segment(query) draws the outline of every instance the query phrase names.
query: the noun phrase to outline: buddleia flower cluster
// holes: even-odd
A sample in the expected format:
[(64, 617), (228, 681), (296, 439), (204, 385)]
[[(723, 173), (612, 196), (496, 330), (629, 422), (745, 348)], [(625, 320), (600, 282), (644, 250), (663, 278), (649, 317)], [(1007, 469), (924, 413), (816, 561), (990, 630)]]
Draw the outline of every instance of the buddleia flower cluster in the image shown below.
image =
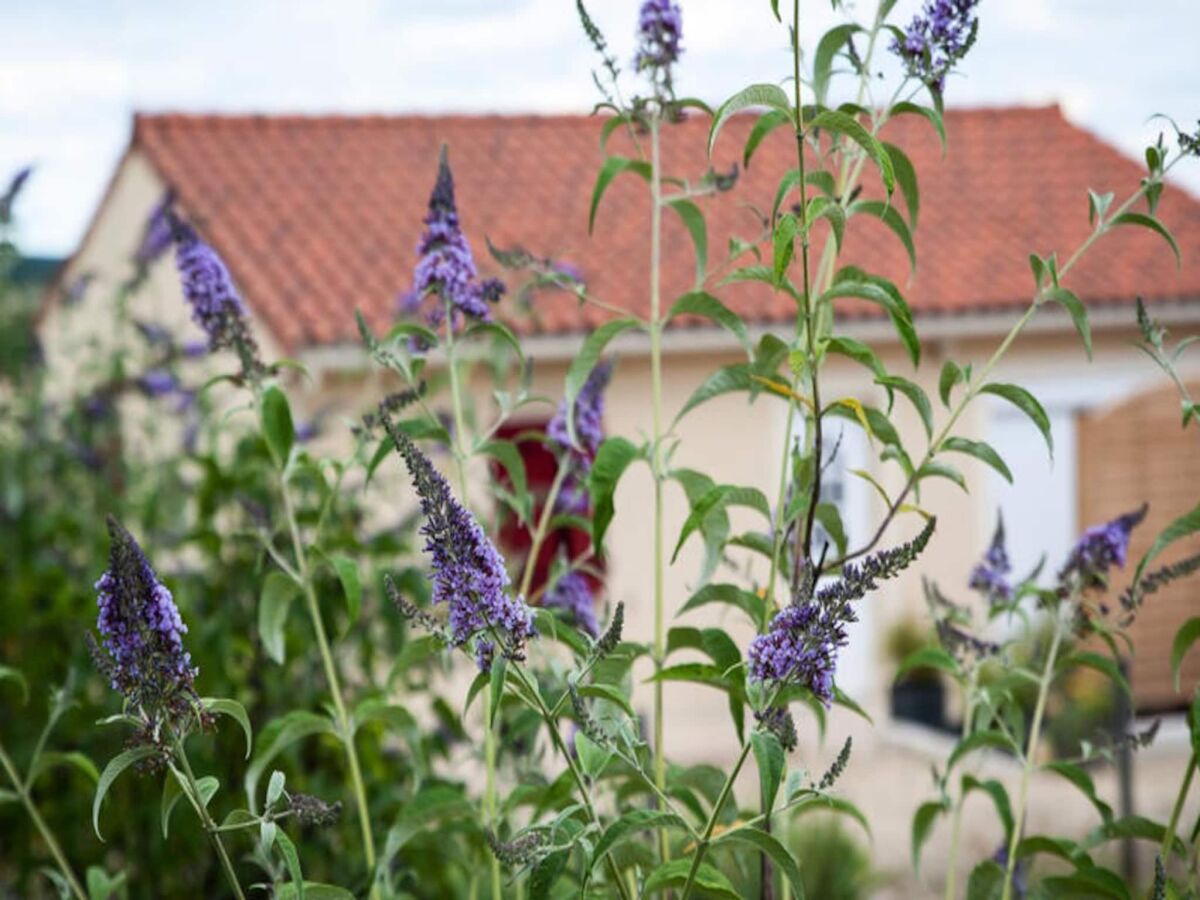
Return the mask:
[(500, 554), (471, 513), (454, 497), (446, 480), (408, 436), (397, 428), (385, 412), (381, 417), (385, 428), (406, 464), (420, 500), (424, 522), (420, 530), (426, 539), (424, 548), (430, 557), (433, 602), (447, 604), (449, 609), (449, 639), (456, 648), (470, 645), (481, 671), (489, 671), (496, 651), (511, 659), (523, 659), (525, 642), (535, 634), (531, 611), (522, 598), (512, 596), (509, 577)]
[(603, 421), (605, 402), (605, 391), (611, 379), (613, 368), (612, 360), (604, 360), (594, 367), (572, 406), (564, 398), (545, 429), (551, 444), (563, 454), (559, 464), (568, 467), (556, 503), (556, 511), (571, 514), (585, 514), (588, 506), (586, 480), (599, 447), (604, 438)]
[(428, 296), (434, 295), (437, 299), (427, 314), (428, 321), (435, 327), (444, 321), (448, 304), (453, 315), (481, 321), (491, 320), (490, 306), (498, 301), (505, 292), (505, 286), (497, 279), (491, 277), (480, 282), (471, 249), (461, 228), (455, 197), (453, 176), (449, 163), (447, 149), (443, 146), (439, 159), (438, 175), (429, 200), (428, 211), (424, 221), (426, 228), (417, 246), (418, 260), (414, 272), (412, 289), (401, 298), (401, 310), (414, 314)]
[(858, 618), (851, 604), (876, 588), (879, 581), (893, 577), (913, 562), (927, 544), (937, 521), (931, 518), (921, 532), (910, 542), (866, 557), (861, 564), (846, 563), (838, 580), (820, 588), (810, 599), (811, 589), (802, 587), (789, 605), (774, 616), (766, 633), (753, 638), (748, 650), (749, 673), (754, 680), (779, 686), (790, 684), (802, 685), (827, 706), (831, 705), (838, 650), (847, 643), (847, 627)]
[(645, 0), (640, 8), (637, 34), (638, 48), (633, 63), (635, 70), (647, 74), (653, 84), (657, 98), (661, 101), (671, 101), (674, 96), (672, 67), (682, 53), (682, 14), (680, 6), (672, 0)]
[(1011, 571), (1011, 563), (1007, 552), (1003, 520), (999, 519), (995, 530), (992, 541), (982, 560), (974, 567), (969, 578), (969, 587), (981, 593), (992, 605), (996, 605), (1009, 602), (1012, 598), (1013, 590), (1008, 578)]
[(10, 223), (12, 218), (12, 211), (18, 196), (32, 173), (32, 167), (26, 165), (14, 174), (3, 194), (0, 194), (0, 225), (6, 225)]
[(798, 746), (798, 735), (794, 719), (787, 707), (783, 705), (773, 705), (754, 713), (760, 731), (774, 735), (786, 752), (792, 752)]
[(974, 43), (978, 27), (978, 18), (973, 14), (979, 0), (926, 0), (920, 13), (915, 16), (903, 34), (903, 38), (895, 37), (889, 49), (903, 61), (909, 73), (940, 93), (944, 90), (945, 77), (966, 54)]
[(599, 628), (591, 585), (586, 575), (578, 571), (569, 571), (558, 578), (542, 596), (542, 605), (547, 608), (560, 609), (567, 613), (575, 625), (593, 638), (598, 638)]
[(1108, 522), (1087, 529), (1076, 543), (1058, 576), (1060, 584), (1065, 588), (1073, 584), (1082, 590), (1107, 587), (1108, 573), (1113, 566), (1124, 567), (1132, 531), (1144, 518), (1148, 509), (1147, 504), (1138, 509), (1120, 516)]
[(101, 637), (100, 645), (91, 642), (94, 660), (112, 688), (122, 694), (147, 722), (180, 724), (189, 716), (196, 699), (194, 680), (198, 672), (183, 644), (183, 636), (187, 631), (171, 593), (161, 582), (138, 543), (120, 523), (110, 516), (108, 526), (111, 542), (108, 568), (95, 584), (98, 608), (97, 627)]
[(134, 255), (134, 261), (139, 270), (143, 270), (159, 259), (171, 247), (173, 240), (171, 217), (175, 198), (172, 190), (168, 189), (153, 208), (144, 225), (140, 241)]
[(246, 306), (235, 286), (230, 272), (216, 250), (201, 239), (193, 227), (184, 221), (168, 208), (167, 212), (176, 249), (176, 263), (185, 299), (191, 308), (193, 320), (206, 332), (210, 353), (224, 348), (236, 350), (242, 362), (244, 375), (254, 376), (264, 368), (258, 358), (257, 344), (250, 332)]

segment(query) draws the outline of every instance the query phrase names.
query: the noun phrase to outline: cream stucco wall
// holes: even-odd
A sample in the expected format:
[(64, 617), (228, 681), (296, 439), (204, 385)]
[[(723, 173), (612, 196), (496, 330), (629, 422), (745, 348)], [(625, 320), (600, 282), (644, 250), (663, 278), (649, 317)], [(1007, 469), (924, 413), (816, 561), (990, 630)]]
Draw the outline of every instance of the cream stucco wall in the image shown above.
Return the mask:
[[(918, 504), (939, 517), (939, 527), (921, 564), (864, 601), (867, 678), (858, 698), (876, 720), (873, 729), (843, 710), (834, 709), (823, 746), (811, 720), (801, 720), (802, 744), (792, 763), (821, 772), (850, 733), (855, 737), (855, 752), (843, 788), (864, 807), (876, 833), (875, 856), (884, 869), (906, 869), (909, 819), (918, 802), (931, 797), (928, 767), (948, 751), (943, 741), (888, 722), (886, 693), (893, 668), (881, 648), (892, 623), (923, 610), (918, 570), (959, 589), (991, 535), (995, 513), (983, 464), (960, 456), (955, 460), (973, 486), (970, 496), (943, 479), (925, 483)], [(112, 297), (124, 278), (146, 214), (164, 188), (153, 169), (135, 152), (122, 163), (108, 197), (63, 283), (88, 270), (98, 274), (85, 302), (74, 310), (49, 305), (41, 326), (47, 355), (65, 387), (94, 377), (79, 366), (86, 345), (113, 340)], [(1113, 326), (1096, 330), (1096, 362), (1089, 367), (1067, 322), (1048, 313), (1049, 329), (1033, 328), (996, 369), (994, 379), (1021, 383), (1076, 409), (1104, 406), (1158, 383), (1159, 376), (1131, 345), (1131, 315), (1124, 311)], [(749, 407), (741, 395), (727, 395), (698, 408), (679, 424), (673, 466), (697, 468), (721, 483), (753, 485), (774, 499), (785, 432), (784, 404), (766, 395)], [(620, 483), (609, 541), (608, 603), (625, 602), (628, 638), (649, 641), (653, 633), (653, 517), (651, 480), (645, 465), (635, 465)], [(376, 374), (364, 374), (361, 353), (340, 350), (308, 354), (314, 378), (293, 384), (297, 419), (329, 411), (329, 431), (317, 448), (335, 453), (348, 447), (347, 432), (337, 424), (363, 411), (393, 386)], [(688, 686), (668, 685), (668, 747), (671, 757), (683, 763), (729, 760), (736, 747), (723, 694)], [(981, 365), (996, 344), (1002, 320), (988, 319), (955, 326), (932, 322), (921, 370), (915, 375), (893, 341), (882, 341), (884, 365), (923, 384), (934, 404), (937, 424), (948, 415), (937, 400), (936, 378), (944, 357)], [(740, 358), (737, 347), (701, 333), (671, 338), (665, 370), (663, 400), (668, 420), (711, 370)], [(608, 396), (606, 430), (636, 440), (650, 431), (648, 362), (642, 344), (620, 342), (621, 361)], [(699, 541), (692, 539), (666, 574), (667, 624), (722, 625), (744, 647), (751, 631), (715, 606), (676, 620), (674, 613), (693, 591), (700, 560)], [(199, 336), (182, 301), (170, 260), (156, 265), (144, 290), (130, 301), (131, 315), (167, 325), (191, 338)], [(1138, 811), (1163, 816), (1186, 742), (1166, 745), (1139, 757)], [(1054, 817), (1081, 832), (1092, 824), (1086, 806), (1060, 785), (1048, 782), (1037, 785), (1031, 822), (1040, 827)], [(576, 338), (534, 344), (534, 392), (557, 398)], [(850, 395), (879, 404), (881, 397), (862, 369), (836, 358), (827, 372), (826, 397)], [(915, 459), (925, 448), (926, 436), (906, 399), (896, 397), (897, 426)], [(682, 491), (673, 483), (666, 490), (665, 540), (671, 548), (689, 511)], [(412, 501), (399, 466), (385, 467), (375, 488), (389, 506)], [(960, 419), (957, 434), (982, 439), (988, 438), (989, 405), (979, 402)], [(992, 850), (994, 824), (985, 817), (969, 822), (966, 842), (976, 857)], [(922, 524), (917, 516), (899, 517), (882, 543), (885, 547), (911, 536)], [(926, 878), (935, 879), (948, 837), (939, 828), (931, 844)], [(903, 483), (897, 466), (871, 467), (892, 497)], [(651, 689), (641, 683), (634, 703), (650, 725)], [(752, 512), (732, 510), (734, 531), (761, 526)], [(987, 770), (1011, 783), (1017, 774), (1003, 761), (992, 761)], [(1103, 793), (1113, 799), (1114, 775), (1103, 771), (1098, 778)], [(266, 359), (281, 355), (268, 334), (259, 334)], [(878, 334), (878, 325), (846, 326), (869, 338)], [(872, 523), (883, 506), (876, 497), (865, 505)], [(748, 771), (743, 787), (751, 797), (753, 773)], [(1030, 425), (1029, 441), (1042, 440)], [(636, 674), (649, 675), (648, 662)]]

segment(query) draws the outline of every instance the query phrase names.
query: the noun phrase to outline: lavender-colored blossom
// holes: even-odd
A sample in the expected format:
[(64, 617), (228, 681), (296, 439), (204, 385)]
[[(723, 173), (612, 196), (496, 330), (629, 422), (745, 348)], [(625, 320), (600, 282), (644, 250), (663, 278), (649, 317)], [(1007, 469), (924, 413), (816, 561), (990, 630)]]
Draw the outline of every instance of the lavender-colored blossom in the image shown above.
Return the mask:
[[(1025, 900), (1028, 894), (1029, 887), (1028, 883), (1029, 857), (1018, 859), (1013, 871), (1012, 881), (1013, 897), (1017, 900)], [(1008, 863), (1008, 843), (1002, 843), (993, 855), (991, 859), (1002, 868), (1006, 868)]]
[(681, 42), (682, 34), (682, 14), (680, 6), (671, 0), (645, 0), (640, 9), (638, 28), (638, 47), (633, 66), (639, 71), (650, 71), (656, 74), (664, 73), (669, 83), (668, 69), (679, 59), (682, 52)]
[(1064, 583), (1073, 578), (1077, 578), (1081, 589), (1104, 587), (1107, 583), (1107, 573), (1112, 566), (1123, 567), (1126, 561), (1131, 532), (1145, 517), (1148, 507), (1144, 505), (1139, 509), (1120, 516), (1109, 522), (1087, 529), (1076, 544), (1059, 574), (1059, 580)]
[(109, 566), (96, 583), (98, 610), (97, 625), (106, 657), (98, 661), (114, 688), (151, 715), (157, 711), (178, 712), (194, 694), (193, 681), (197, 672), (183, 646), (182, 637), (187, 631), (169, 590), (161, 583), (142, 550), (130, 533), (111, 516), (107, 522), (111, 540)]
[(171, 217), (174, 200), (174, 192), (168, 189), (151, 211), (143, 227), (142, 235), (134, 256), (135, 263), (140, 267), (147, 267), (161, 257), (171, 246), (173, 235)]
[(12, 177), (5, 191), (0, 197), (0, 224), (6, 224), (11, 221), (13, 207), (18, 196), (32, 173), (32, 166), (25, 166), (18, 170)]
[(437, 179), (429, 200), (428, 211), (424, 221), (426, 228), (417, 246), (419, 258), (414, 272), (412, 289), (402, 296), (400, 304), (402, 312), (415, 313), (429, 294), (436, 294), (440, 302), (433, 306), (427, 316), (432, 325), (440, 324), (445, 318), (444, 304), (448, 303), (455, 314), (482, 321), (490, 320), (490, 305), (498, 302), (506, 289), (499, 280), (491, 278), (480, 281), (470, 247), (461, 229), (454, 193), (453, 175), (449, 165), (447, 149), (443, 147), (440, 155)]
[(760, 681), (770, 681), (778, 684), (791, 683), (803, 685), (828, 706), (832, 701), (837, 650), (847, 642), (846, 619), (830, 614), (830, 610), (814, 600), (791, 604), (775, 615), (767, 632), (754, 638), (749, 646), (748, 657), (751, 677)]
[(967, 53), (974, 41), (979, 21), (973, 14), (979, 0), (926, 0), (921, 12), (915, 16), (904, 33), (903, 40), (898, 37), (893, 40), (889, 50), (902, 60), (910, 73), (941, 93), (944, 89), (945, 77), (958, 61)]
[(217, 252), (200, 238), (192, 228), (178, 219), (173, 219), (176, 245), (176, 262), (181, 278), (185, 298), (192, 308), (192, 318), (208, 335), (210, 351), (230, 345), (234, 331), (246, 316), (246, 307), (225, 264)]
[(542, 602), (543, 606), (563, 610), (570, 614), (575, 624), (593, 638), (599, 637), (599, 629), (591, 587), (587, 577), (578, 571), (571, 571), (560, 577), (544, 595)]
[(181, 352), (184, 358), (197, 358), (205, 355), (208, 351), (208, 346), (206, 342), (201, 340), (191, 340), (185, 342), (181, 348)]
[(993, 604), (1008, 602), (1012, 596), (1012, 587), (1007, 578), (1012, 569), (1005, 545), (1005, 534), (1003, 521), (999, 520), (991, 543), (983, 558), (973, 569), (968, 582), (969, 587), (980, 592)]
[[(595, 456), (604, 437), (603, 420), (605, 401), (604, 393), (611, 379), (613, 368), (612, 360), (605, 360), (595, 366), (576, 398), (572, 410), (564, 398), (554, 416), (547, 425), (546, 432), (551, 441), (564, 455), (559, 464), (568, 467), (556, 503), (557, 511), (570, 514), (583, 514), (587, 512), (588, 500), (585, 482)], [(574, 425), (574, 442), (568, 427), (569, 413)]]
[(137, 383), (140, 390), (148, 397), (163, 397), (176, 391), (179, 387), (178, 381), (172, 373), (163, 369), (151, 369), (138, 378)]
[[(385, 413), (384, 425), (407, 466), (420, 500), (425, 521), (420, 530), (426, 539), (424, 550), (431, 556), (432, 601), (448, 603), (451, 642), (459, 647), (476, 638), (477, 660), (485, 670), (497, 648), (510, 658), (523, 658), (524, 644), (534, 633), (532, 612), (521, 597), (512, 597), (509, 578), (500, 555), (475, 518), (453, 495), (445, 479), (406, 434), (399, 431)], [(483, 644), (501, 640), (503, 647), (487, 649)]]
[(90, 286), (96, 277), (94, 272), (84, 272), (77, 277), (64, 289), (61, 302), (64, 308), (73, 308), (77, 306), (83, 301)]
[(139, 320), (134, 323), (141, 337), (151, 346), (169, 346), (172, 342), (171, 332), (159, 324)]

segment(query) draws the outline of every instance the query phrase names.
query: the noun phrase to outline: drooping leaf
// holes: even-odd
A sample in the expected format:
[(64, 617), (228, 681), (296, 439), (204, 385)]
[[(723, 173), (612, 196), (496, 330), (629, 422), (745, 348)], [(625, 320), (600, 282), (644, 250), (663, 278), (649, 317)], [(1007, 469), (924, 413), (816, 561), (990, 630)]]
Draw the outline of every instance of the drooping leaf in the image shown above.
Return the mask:
[(648, 182), (653, 173), (649, 162), (617, 156), (607, 158), (600, 168), (593, 191), (589, 210), (588, 229), (590, 235), (593, 230), (596, 216), (600, 202), (605, 192), (614, 179), (620, 174), (628, 171), (638, 175)]
[(756, 107), (767, 107), (784, 113), (787, 117), (787, 121), (791, 121), (791, 103), (786, 93), (776, 84), (755, 84), (747, 87), (733, 95), (718, 108), (711, 123), (708, 141), (708, 153), (711, 157), (716, 140), (721, 130), (731, 116), (744, 109)]
[(1127, 212), (1113, 218), (1110, 224), (1114, 226), (1127, 225), (1141, 226), (1157, 233), (1168, 243), (1176, 259), (1177, 267), (1181, 267), (1182, 259), (1180, 248), (1176, 240), (1164, 223), (1154, 216), (1135, 212)]
[(1200, 531), (1200, 503), (1193, 509), (1174, 520), (1166, 529), (1161, 532), (1147, 552), (1139, 562), (1134, 574), (1134, 582), (1139, 582), (1147, 567), (1163, 550), (1176, 541)]
[(642, 832), (662, 828), (686, 828), (685, 822), (675, 814), (665, 810), (635, 809), (623, 813), (617, 820), (607, 827), (597, 842), (592, 857), (592, 867), (598, 865), (606, 854), (625, 840)]
[(268, 656), (277, 663), (283, 663), (285, 656), (285, 623), (292, 602), (300, 592), (300, 588), (291, 577), (280, 571), (273, 571), (268, 573), (264, 581), (257, 611), (259, 637)]
[(958, 364), (952, 360), (947, 359), (943, 364), (939, 378), (939, 395), (944, 406), (949, 408), (951, 391), (957, 384), (962, 383), (965, 379), (964, 373)]
[(231, 699), (223, 698), (201, 698), (200, 702), (202, 707), (208, 712), (229, 717), (235, 720), (241, 727), (245, 741), (246, 749), (245, 758), (249, 759), (252, 745), (252, 729), (248, 715), (242, 704)]
[(921, 804), (914, 814), (911, 826), (911, 858), (914, 871), (919, 871), (920, 857), (922, 848), (929, 838), (933, 826), (939, 816), (946, 810), (942, 803), (930, 801)]
[(945, 439), (942, 443), (942, 450), (962, 453), (972, 456), (990, 466), (1011, 484), (1014, 480), (1009, 468), (997, 451), (985, 442), (972, 440), (961, 437), (952, 436)]
[(831, 78), (833, 62), (838, 52), (853, 35), (863, 30), (861, 26), (853, 23), (847, 23), (835, 26), (825, 33), (818, 44), (813, 60), (813, 71), (812, 86), (816, 104), (824, 106), (827, 101), (828, 90)]
[(244, 779), (244, 785), (250, 809), (256, 810), (257, 783), (269, 764), (284, 750), (293, 743), (306, 737), (321, 734), (336, 734), (333, 724), (328, 717), (303, 710), (295, 710), (273, 720), (263, 730), (259, 745), (259, 750), (248, 767)]
[(274, 384), (265, 389), (262, 399), (261, 420), (262, 432), (277, 468), (283, 469), (287, 462), (295, 437), (293, 420), (286, 395)]
[(909, 224), (911, 229), (915, 230), (917, 226), (920, 204), (917, 174), (911, 161), (902, 149), (893, 144), (884, 141), (883, 145), (892, 163), (898, 185), (904, 198), (909, 215)]
[(570, 437), (573, 443), (576, 439), (574, 431), (574, 404), (608, 344), (621, 333), (640, 326), (639, 320), (632, 318), (622, 318), (606, 322), (590, 333), (569, 366), (565, 379), (564, 398), (568, 408), (566, 420)]
[(790, 121), (790, 112), (779, 109), (772, 109), (760, 116), (747, 138), (743, 154), (743, 165), (749, 170), (753, 155), (766, 136), (776, 128)]
[(995, 395), (1004, 399), (1026, 414), (1031, 419), (1043, 436), (1052, 458), (1054, 448), (1049, 417), (1040, 403), (1029, 391), (1015, 384), (993, 382), (983, 386), (979, 392)]
[(923, 117), (932, 124), (939, 137), (943, 154), (945, 153), (947, 145), (947, 139), (942, 115), (935, 108), (918, 105), (910, 102), (901, 102), (894, 105), (891, 110), (892, 117), (907, 114), (915, 114)]
[(895, 186), (895, 174), (891, 160), (881, 142), (876, 138), (859, 122), (851, 116), (838, 110), (824, 109), (806, 124), (807, 129), (822, 129), (844, 135), (858, 144), (878, 168), (886, 191), (890, 196)]
[(1182, 663), (1187, 653), (1200, 637), (1200, 617), (1191, 617), (1177, 631), (1173, 641), (1171, 656), (1171, 666), (1174, 688), (1177, 693), (1180, 689), (1180, 680)]
[(911, 271), (915, 271), (917, 267), (916, 249), (911, 230), (895, 207), (882, 201), (872, 200), (858, 200), (848, 206), (846, 211), (848, 217), (860, 213), (870, 215), (878, 219), (890, 230), (895, 234), (905, 248), (909, 259)]
[(753, 731), (750, 736), (750, 740), (758, 769), (760, 786), (760, 808), (765, 811), (773, 807), (781, 783), (786, 760), (784, 749), (777, 737), (769, 732)]
[(693, 291), (680, 296), (672, 306), (667, 316), (667, 322), (679, 315), (690, 314), (706, 317), (733, 335), (746, 351), (748, 358), (753, 355), (753, 347), (744, 321), (712, 294), (702, 291)]
[(755, 827), (741, 827), (722, 832), (713, 843), (714, 847), (734, 843), (748, 844), (767, 855), (784, 875), (792, 887), (793, 895), (803, 900), (805, 891), (799, 865), (791, 852), (776, 838), (767, 832)]
[(1090, 323), (1086, 307), (1072, 291), (1061, 287), (1054, 287), (1046, 292), (1046, 299), (1061, 305), (1070, 315), (1074, 325), (1082, 340), (1088, 359), (1092, 360), (1092, 340)]
[(126, 769), (156, 753), (156, 748), (140, 745), (124, 751), (109, 761), (100, 776), (94, 797), (92, 812), (92, 822), (94, 831), (100, 840), (104, 841), (99, 828), (99, 814), (104, 798), (114, 782)]
[[(680, 858), (663, 863), (653, 870), (645, 881), (642, 897), (648, 897), (671, 888), (680, 888), (685, 884), (692, 864), (690, 858)], [(709, 863), (701, 862), (694, 880), (694, 884), (711, 896), (726, 898), (730, 900), (743, 900), (727, 877)]]
[(696, 257), (696, 281), (697, 287), (704, 282), (707, 266), (707, 255), (708, 249), (707, 230), (703, 214), (695, 203), (685, 198), (677, 198), (669, 201), (667, 205), (677, 213), (691, 237), (694, 246)]
[(589, 489), (593, 508), (592, 541), (597, 551), (602, 553), (604, 536), (615, 513), (614, 502), (615, 491), (620, 478), (631, 463), (642, 455), (641, 451), (625, 438), (617, 436), (605, 439), (599, 448), (589, 476)]

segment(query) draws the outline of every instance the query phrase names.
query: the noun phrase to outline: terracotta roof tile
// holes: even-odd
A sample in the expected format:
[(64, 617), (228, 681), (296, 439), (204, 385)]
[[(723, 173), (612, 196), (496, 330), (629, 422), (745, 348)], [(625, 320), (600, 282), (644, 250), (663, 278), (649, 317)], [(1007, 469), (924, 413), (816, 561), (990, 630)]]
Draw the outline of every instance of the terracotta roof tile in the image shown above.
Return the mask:
[[(483, 236), (500, 246), (515, 245), (578, 264), (594, 294), (617, 306), (642, 311), (648, 307), (648, 201), (643, 184), (629, 176), (617, 178), (602, 201), (594, 238), (587, 235), (587, 215), (594, 178), (601, 160), (600, 120), (574, 116), (535, 117), (225, 116), (139, 115), (133, 142), (177, 191), (183, 208), (222, 253), (256, 313), (287, 347), (356, 340), (352, 311), (359, 307), (378, 328), (391, 321), (397, 295), (408, 288), (439, 146), (449, 143), (462, 221), (482, 270), (496, 275)], [(996, 309), (1025, 303), (1030, 292), (1029, 251), (1069, 253), (1088, 233), (1086, 189), (1126, 194), (1139, 183), (1141, 166), (1067, 121), (1056, 107), (950, 110), (945, 117), (950, 149), (944, 158), (932, 128), (918, 117), (903, 116), (886, 125), (881, 137), (905, 149), (920, 174), (921, 206), (916, 240), (921, 268), (910, 278), (904, 249), (881, 223), (861, 216), (852, 221), (843, 258), (895, 279), (917, 312), (946, 313)], [(1200, 265), (1176, 271), (1165, 243), (1146, 231), (1128, 229), (1110, 237), (1072, 273), (1067, 283), (1090, 303), (1129, 302), (1139, 293), (1149, 300), (1200, 299)], [(734, 192), (700, 201), (708, 219), (710, 256), (720, 259), (731, 235), (753, 238), (758, 227), (745, 202), (768, 210), (779, 178), (794, 162), (794, 143), (781, 131), (766, 139)], [(608, 316), (593, 307), (581, 308), (564, 294), (544, 293), (535, 300), (533, 317), (515, 323), (524, 333), (588, 330)], [(695, 179), (705, 171), (706, 122), (696, 119), (665, 129), (663, 152), (667, 172)], [(664, 298), (690, 287), (695, 268), (690, 241), (680, 222), (668, 212), (664, 227)], [(761, 323), (787, 321), (795, 314), (791, 302), (757, 285), (732, 285), (722, 295), (747, 319)], [(1200, 253), (1200, 202), (1178, 190), (1168, 190), (1160, 210), (1190, 260)], [(719, 171), (738, 159), (752, 119), (737, 116), (720, 137), (712, 160)], [(619, 131), (610, 142), (610, 152), (630, 153), (629, 139)], [(871, 310), (847, 303), (845, 314), (869, 314)], [(867, 178), (867, 193), (879, 193), (877, 179)]]

